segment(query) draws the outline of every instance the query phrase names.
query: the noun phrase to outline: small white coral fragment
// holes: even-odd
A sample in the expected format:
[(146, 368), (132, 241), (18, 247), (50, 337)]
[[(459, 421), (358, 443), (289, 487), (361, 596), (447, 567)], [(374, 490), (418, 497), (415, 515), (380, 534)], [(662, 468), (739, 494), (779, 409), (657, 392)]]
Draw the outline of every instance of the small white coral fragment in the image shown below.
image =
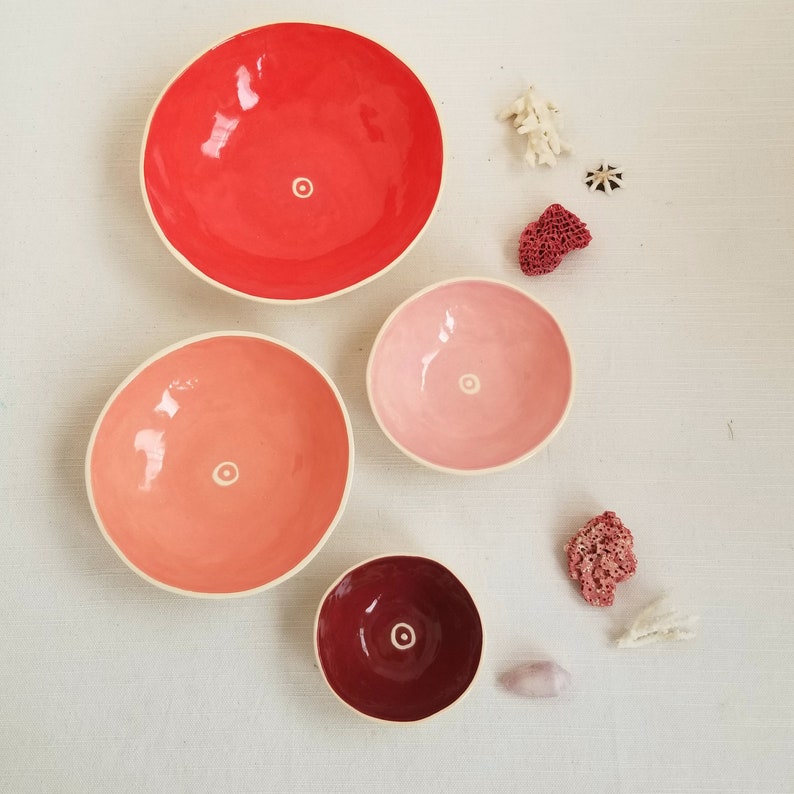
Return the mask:
[(525, 93), (516, 100), (500, 114), (499, 119), (504, 120), (514, 117), (512, 123), (518, 134), (527, 135), (526, 161), (534, 168), (536, 164), (545, 164), (551, 167), (556, 165), (556, 156), (572, 151), (572, 147), (560, 138), (560, 132), (563, 128), (563, 122), (559, 109), (554, 102), (541, 97), (535, 91), (534, 86), (529, 86)]
[(559, 695), (570, 687), (571, 681), (570, 673), (552, 661), (544, 661), (525, 664), (509, 672), (503, 676), (502, 681), (505, 687), (516, 694), (529, 697), (554, 697)]
[(637, 647), (658, 642), (687, 640), (695, 638), (698, 620), (698, 616), (683, 616), (675, 609), (670, 607), (666, 596), (662, 596), (641, 611), (629, 629), (616, 640), (618, 646), (625, 648)]

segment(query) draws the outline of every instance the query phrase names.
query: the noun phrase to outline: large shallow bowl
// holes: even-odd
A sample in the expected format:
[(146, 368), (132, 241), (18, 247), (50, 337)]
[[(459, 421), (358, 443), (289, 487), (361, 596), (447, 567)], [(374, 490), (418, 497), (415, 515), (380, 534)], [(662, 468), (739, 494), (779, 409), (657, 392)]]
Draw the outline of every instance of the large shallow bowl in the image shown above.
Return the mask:
[(339, 519), (347, 498), (353, 466), (353, 443), (349, 420), (339, 393), (327, 375), (297, 351), (273, 339), (259, 335), (236, 333), (198, 336), (164, 350), (133, 372), (114, 393), (99, 417), (89, 443), (86, 464), (87, 491), (97, 522), (110, 544), (130, 567), (149, 581), (164, 588), (193, 595), (226, 596), (247, 593), (275, 585), (303, 567), (320, 548)]
[(367, 387), (372, 410), (383, 431), (405, 454), (430, 467), (457, 473), (479, 473), (505, 468), (524, 460), (544, 446), (562, 425), (571, 404), (574, 374), (571, 355), (560, 326), (548, 310), (517, 287), (497, 280), (465, 278), (435, 284), (406, 300), (387, 319), (373, 345), (367, 371)]
[(377, 43), (346, 30), (316, 24), (279, 23), (244, 31), (207, 50), (174, 78), (158, 99), (146, 127), (141, 162), (142, 193), (151, 219), (166, 245), (187, 268), (219, 287), (250, 298), (278, 302), (311, 301), (344, 292), (379, 275), (406, 254), (427, 224), (438, 199), (442, 180), (443, 148), (439, 121), (431, 99), (416, 75), (400, 60)]
[(320, 669), (331, 690), (348, 706), (367, 717), (390, 722), (416, 722), (427, 718), (451, 706), (468, 692), (474, 681), (482, 657), (484, 633), (476, 605), (464, 585), (443, 565), (426, 557), (407, 555), (392, 555), (373, 558), (345, 572), (327, 591), (320, 604), (315, 623), (315, 649)]

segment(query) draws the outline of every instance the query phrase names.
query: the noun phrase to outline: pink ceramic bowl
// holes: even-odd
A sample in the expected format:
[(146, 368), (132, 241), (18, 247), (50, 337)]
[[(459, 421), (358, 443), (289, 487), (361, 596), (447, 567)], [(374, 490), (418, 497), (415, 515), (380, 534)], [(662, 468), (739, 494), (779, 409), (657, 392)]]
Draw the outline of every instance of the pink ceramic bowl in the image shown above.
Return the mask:
[(247, 30), (221, 42), (197, 58), (169, 83), (154, 107), (145, 132), (141, 163), (142, 194), (154, 226), (171, 252), (195, 274), (228, 291), (254, 299), (275, 302), (307, 302), (345, 292), (376, 277), (406, 254), (428, 223), (440, 193), (443, 161), (442, 134), (433, 102), (417, 77), (404, 63), (377, 43), (345, 30), (316, 24), (282, 23)]
[(451, 706), (467, 693), (474, 681), (482, 657), (484, 634), (478, 611), (468, 591), (452, 573), (439, 563), (421, 556), (393, 555), (373, 558), (345, 572), (328, 590), (321, 602), (315, 622), (315, 649), (320, 669), (332, 691), (348, 706), (367, 717), (390, 722), (416, 722), (427, 718)]
[(192, 595), (223, 596), (243, 594), (273, 586), (301, 569), (318, 551), (341, 516), (349, 490), (353, 465), (353, 442), (348, 416), (338, 391), (326, 374), (295, 350), (275, 340), (255, 334), (231, 333), (194, 337), (166, 349), (142, 365), (121, 384), (102, 411), (90, 440), (86, 462), (87, 490), (96, 519), (108, 542), (129, 566), (147, 580), (166, 589)]
[(390, 315), (376, 338), (368, 363), (367, 386), (372, 411), (385, 434), (408, 456), (431, 467), (455, 473), (480, 473), (505, 468), (524, 460), (544, 446), (562, 425), (571, 404), (574, 380), (572, 358), (560, 326), (549, 311), (521, 290), (503, 282), (478, 277), (441, 282), (412, 296)]

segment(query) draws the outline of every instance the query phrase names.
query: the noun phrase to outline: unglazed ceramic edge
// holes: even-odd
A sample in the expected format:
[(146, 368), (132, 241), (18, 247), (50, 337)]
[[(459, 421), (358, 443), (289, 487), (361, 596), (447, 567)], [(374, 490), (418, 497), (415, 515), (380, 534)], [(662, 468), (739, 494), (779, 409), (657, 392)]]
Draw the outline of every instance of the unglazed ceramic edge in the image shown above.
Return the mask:
[[(478, 603), (465, 583), (447, 564), (426, 555), (409, 552), (391, 552), (376, 555), (364, 559), (349, 567), (336, 577), (320, 598), (313, 623), (313, 645), (316, 662), (321, 676), (327, 687), (338, 701), (342, 703), (348, 710), (371, 722), (389, 725), (413, 725), (430, 721), (459, 704), (470, 692), (479, 678), (486, 651), (486, 631)], [(320, 614), (326, 600), (330, 594), (346, 576), (361, 567), (375, 561), (392, 557), (407, 557), (426, 560), (442, 566), (461, 584), (473, 602), (479, 618), (482, 638), (479, 661), (473, 676), (465, 690), (453, 701), (443, 708), (425, 717), (413, 720), (390, 720), (370, 715), (357, 709), (341, 697), (329, 683), (320, 656), (317, 638)]]
[[(576, 369), (572, 350), (567, 337), (555, 314), (542, 302), (519, 287), (503, 280), (489, 277), (467, 276), (452, 278), (436, 282), (412, 294), (393, 309), (381, 326), (372, 345), (368, 359), (366, 371), (366, 389), (370, 409), (384, 435), (407, 457), (424, 466), (436, 471), (463, 476), (470, 476), (500, 472), (509, 469), (522, 463), (546, 447), (558, 433), (568, 417), (572, 406), (576, 383)], [(463, 469), (445, 466), (431, 462), (412, 452), (399, 442), (388, 430), (383, 423), (375, 407), (372, 391), (372, 370), (375, 353), (383, 335), (392, 321), (403, 308), (424, 295), (440, 287), (468, 281), (491, 283), (506, 287), (517, 292), (543, 309), (554, 321), (559, 330), (568, 351), (571, 365), (571, 387), (566, 406), (560, 419), (553, 429), (542, 442), (526, 453), (506, 463), (490, 467), (471, 469)]]
[[(306, 305), (320, 302), (345, 294), (374, 281), (391, 270), (406, 257), (424, 235), (438, 208), (444, 189), (446, 177), (446, 146), (443, 121), (441, 117), (438, 103), (415, 69), (400, 55), (377, 40), (349, 28), (321, 23), (291, 20), (284, 20), (279, 22), (272, 22), (238, 31), (217, 41), (200, 52), (173, 75), (158, 95), (148, 115), (144, 129), (139, 158), (139, 184), (147, 215), (158, 236), (168, 251), (189, 271), (205, 282), (227, 293), (260, 303), (275, 305)], [(343, 289), (310, 298), (291, 299), (256, 296), (226, 285), (210, 277), (197, 267), (170, 242), (155, 217), (147, 194), (144, 175), (144, 162), (147, 142), (153, 117), (166, 93), (177, 79), (202, 56), (230, 40), (254, 30), (276, 24), (305, 24), (345, 31), (369, 40), (391, 54), (408, 68), (428, 95), (438, 121), (442, 149), (441, 170), (438, 190), (435, 201), (426, 221), (410, 243), (394, 260), (377, 272)]]
[[(341, 519), (346, 507), (351, 489), (355, 455), (352, 427), (346, 405), (336, 385), (324, 369), (298, 349), (276, 338), (254, 332), (234, 331), (221, 331), (196, 335), (182, 340), (159, 351), (142, 363), (125, 378), (113, 392), (104, 405), (95, 423), (90, 436), (85, 458), (84, 474), (88, 498), (95, 521), (106, 541), (128, 567), (146, 581), (169, 592), (198, 598), (221, 599), (240, 597), (254, 594), (274, 587), (298, 573), (312, 561), (322, 548)], [(276, 579), (248, 590), (214, 593), (188, 590), (164, 583), (147, 574), (132, 563), (110, 536), (101, 518), (95, 501), (91, 479), (91, 460), (97, 434), (108, 411), (118, 396), (138, 375), (155, 362), (173, 352), (196, 342), (219, 337), (240, 337), (253, 338), (272, 343), (295, 354), (318, 372), (330, 387), (340, 407), (345, 424), (349, 453), (345, 487), (336, 513), (323, 535), (314, 547), (299, 563)]]

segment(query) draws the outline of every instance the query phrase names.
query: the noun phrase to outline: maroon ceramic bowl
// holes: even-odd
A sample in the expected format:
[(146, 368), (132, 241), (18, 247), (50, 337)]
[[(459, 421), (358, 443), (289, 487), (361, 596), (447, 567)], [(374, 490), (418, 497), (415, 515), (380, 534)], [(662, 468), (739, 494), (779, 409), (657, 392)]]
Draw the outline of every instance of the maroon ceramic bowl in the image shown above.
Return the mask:
[(345, 572), (328, 590), (321, 602), (315, 624), (315, 648), (320, 668), (330, 688), (344, 703), (367, 717), (392, 722), (413, 722), (425, 719), (449, 707), (463, 696), (472, 685), (480, 663), (483, 647), (483, 629), (476, 605), (464, 585), (441, 564), (425, 557), (401, 555), (376, 557)]

